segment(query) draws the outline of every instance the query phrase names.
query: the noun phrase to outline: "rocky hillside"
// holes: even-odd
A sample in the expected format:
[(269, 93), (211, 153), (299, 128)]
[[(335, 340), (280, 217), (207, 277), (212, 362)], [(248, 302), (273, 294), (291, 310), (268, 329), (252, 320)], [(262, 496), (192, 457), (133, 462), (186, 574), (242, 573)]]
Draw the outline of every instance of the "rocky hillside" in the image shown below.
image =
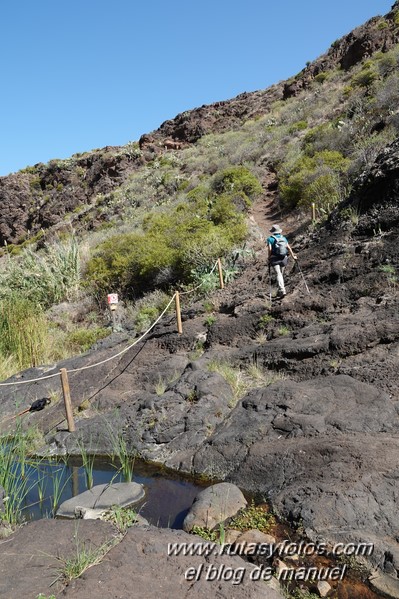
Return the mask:
[[(91, 406), (77, 420), (77, 433), (55, 432), (62, 424), (61, 406), (55, 405), (44, 414), (30, 417), (48, 431), (47, 441), (55, 451), (75, 453), (82, 441), (100, 454), (110, 449), (109, 426), (124, 430), (125, 441), (144, 458), (178, 470), (230, 481), (269, 500), (280, 515), (296, 525), (301, 524), (311, 539), (375, 543), (372, 563), (391, 575), (399, 570), (396, 547), (396, 473), (398, 469), (399, 345), (398, 291), (396, 275), (398, 264), (398, 190), (399, 148), (397, 141), (380, 156), (367, 179), (359, 182), (348, 201), (333, 213), (326, 228), (296, 234), (293, 241), (302, 266), (302, 274), (293, 268), (289, 275), (289, 296), (269, 308), (267, 271), (262, 253), (233, 284), (211, 296), (214, 320), (209, 323), (203, 301), (183, 307), (183, 334), (178, 336), (173, 316), (158, 325), (145, 341), (115, 361), (71, 375), (71, 387), (76, 410), (84, 396)], [(63, 365), (70, 370), (97, 363), (124, 347), (109, 340), (92, 353), (45, 370), (46, 377)], [(223, 376), (222, 364), (228, 364), (244, 382), (258, 368), (260, 377), (239, 396), (234, 381)], [(1, 390), (3, 414), (12, 414), (19, 391)], [(30, 385), (26, 397), (54, 392), (52, 380)], [(21, 380), (43, 374), (42, 368), (23, 373)], [(310, 294), (306, 292), (302, 276), (306, 279)], [(160, 391), (156, 386), (161, 380), (165, 387)]]
[[(281, 209), (282, 178), (276, 177), (269, 158), (262, 155), (256, 165), (262, 176), (263, 194), (251, 209), (253, 259), (238, 258), (240, 273), (233, 282), (205, 297), (183, 296), (183, 334), (176, 333), (175, 317), (167, 314), (144, 339), (127, 352), (119, 354), (131, 341), (128, 329), (108, 337), (84, 355), (20, 373), (9, 382), (21, 382), (58, 373), (60, 367), (68, 368), (77, 432), (67, 433), (61, 403), (54, 403), (41, 413), (28, 415), (25, 422), (38, 424), (52, 453), (79, 453), (82, 443), (88, 450), (104, 454), (112, 448), (112, 435), (118, 430), (132, 453), (177, 471), (231, 482), (271, 504), (276, 513), (312, 540), (375, 544), (368, 563), (380, 570), (399, 596), (399, 556), (397, 540), (397, 517), (399, 457), (399, 297), (398, 293), (399, 243), (399, 141), (390, 139), (381, 150), (367, 157), (369, 167), (356, 176), (339, 202), (315, 224), (307, 214)], [(112, 194), (158, 158), (178, 155), (199, 145), (203, 137), (242, 129), (250, 119), (267, 114), (274, 101), (292, 102), (307, 90), (319, 75), (338, 68), (349, 71), (362, 62), (360, 74), (372, 72), (364, 59), (391, 50), (399, 41), (399, 2), (386, 17), (373, 19), (333, 44), (329, 51), (288, 82), (179, 115), (128, 147), (106, 149), (35, 167), (1, 179), (0, 242), (14, 245), (31, 236), (63, 229), (91, 230), (122, 215), (122, 203)], [(286, 272), (288, 295), (280, 301), (269, 298), (276, 282), (269, 280), (263, 239), (269, 228), (283, 213), (283, 225), (299, 258), (297, 266), (291, 263)], [(58, 378), (47, 378), (31, 384), (0, 388), (0, 402), (4, 419), (15, 414), (15, 405), (59, 393)], [(374, 116), (368, 127), (391, 128), (397, 105), (388, 112)], [(342, 131), (354, 127), (348, 115)]]
[(66, 160), (53, 160), (46, 164), (41, 163), (0, 179), (0, 244), (18, 244), (28, 239), (32, 240), (53, 228), (59, 231), (68, 230), (95, 229), (112, 216), (112, 209), (108, 194), (122, 186), (131, 174), (154, 160), (155, 156), (172, 151), (178, 151), (188, 147), (209, 134), (221, 133), (239, 129), (248, 121), (267, 114), (274, 102), (291, 98), (307, 90), (314, 81), (335, 69), (349, 72), (352, 68), (377, 52), (387, 52), (399, 42), (398, 2), (395, 2), (390, 12), (383, 17), (375, 17), (332, 44), (328, 52), (309, 64), (293, 78), (261, 91), (241, 94), (235, 98), (187, 111), (163, 123), (157, 131), (142, 135), (138, 143), (132, 143), (122, 147), (108, 147), (81, 155), (77, 154)]

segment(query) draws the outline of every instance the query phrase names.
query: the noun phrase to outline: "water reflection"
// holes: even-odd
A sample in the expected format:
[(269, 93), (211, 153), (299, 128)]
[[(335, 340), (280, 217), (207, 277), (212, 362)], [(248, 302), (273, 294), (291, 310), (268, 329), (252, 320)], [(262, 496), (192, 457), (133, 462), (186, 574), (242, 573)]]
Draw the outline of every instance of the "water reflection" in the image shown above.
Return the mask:
[[(160, 527), (181, 528), (184, 518), (196, 495), (206, 485), (195, 481), (162, 471), (136, 460), (134, 466), (133, 481), (143, 485), (146, 493), (145, 498), (134, 506), (135, 510), (148, 520), (152, 524)], [(56, 510), (62, 502), (89, 489), (87, 472), (83, 466), (82, 461), (75, 458), (65, 462), (43, 461), (31, 466), (24, 476), (29, 476), (29, 492), (26, 497), (23, 515), (28, 520), (34, 520), (53, 516)], [(111, 482), (123, 482), (124, 478), (117, 465), (112, 463), (109, 458), (95, 458), (90, 474), (94, 485), (105, 484)]]

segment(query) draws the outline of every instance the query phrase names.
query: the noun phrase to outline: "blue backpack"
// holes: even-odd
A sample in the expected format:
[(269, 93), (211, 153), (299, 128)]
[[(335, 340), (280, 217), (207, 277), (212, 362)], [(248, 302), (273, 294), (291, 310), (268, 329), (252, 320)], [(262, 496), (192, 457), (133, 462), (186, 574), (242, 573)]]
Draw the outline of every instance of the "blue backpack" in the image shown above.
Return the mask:
[(272, 246), (272, 255), (280, 258), (284, 258), (288, 253), (288, 243), (287, 239), (283, 236), (279, 237), (272, 235), (272, 236), (275, 241), (273, 245)]

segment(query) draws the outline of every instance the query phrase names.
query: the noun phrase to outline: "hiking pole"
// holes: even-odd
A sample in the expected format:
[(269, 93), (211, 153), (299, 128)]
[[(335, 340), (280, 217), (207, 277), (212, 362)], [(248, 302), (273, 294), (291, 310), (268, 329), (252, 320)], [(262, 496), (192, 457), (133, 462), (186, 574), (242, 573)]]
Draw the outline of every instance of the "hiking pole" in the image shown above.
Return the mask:
[(296, 259), (295, 262), (297, 264), (298, 268), (303, 280), (306, 290), (309, 295), (311, 295), (310, 291), (307, 284), (301, 268), (299, 264), (298, 259)]

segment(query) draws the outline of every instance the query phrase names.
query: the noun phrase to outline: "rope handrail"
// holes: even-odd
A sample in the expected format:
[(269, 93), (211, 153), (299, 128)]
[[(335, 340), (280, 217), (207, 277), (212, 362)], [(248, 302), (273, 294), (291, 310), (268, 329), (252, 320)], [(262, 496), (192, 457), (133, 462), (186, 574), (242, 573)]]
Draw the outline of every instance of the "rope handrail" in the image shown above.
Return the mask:
[[(175, 292), (171, 299), (165, 308), (153, 323), (149, 327), (146, 331), (139, 336), (134, 342), (116, 354), (96, 363), (74, 369), (66, 370), (67, 373), (73, 373), (78, 372), (99, 366), (119, 357), (128, 351), (137, 344), (152, 330), (165, 314), (176, 297), (177, 293)], [(40, 382), (59, 376), (59, 371), (50, 375), (19, 381), (0, 383), (0, 387), (28, 384), (36, 382)], [(205, 283), (202, 280), (198, 285), (191, 290), (180, 292), (180, 295), (186, 295), (192, 293), (201, 287)], [(217, 260), (208, 274), (211, 275), (218, 265), (218, 260)]]
[(85, 366), (75, 369), (67, 370), (68, 373), (72, 373), (81, 371), (89, 369), (103, 364), (122, 355), (128, 351), (143, 339), (156, 325), (161, 319), (167, 311), (174, 300), (177, 293), (175, 293), (165, 308), (155, 321), (151, 325), (144, 333), (131, 344), (113, 356), (112, 356), (97, 363)]
[(5, 383), (0, 383), (0, 386), (6, 386), (17, 385), (26, 384), (34, 382), (41, 381), (52, 378), (56, 376), (59, 376), (59, 372), (48, 375), (41, 377), (21, 381), (17, 381)]
[[(138, 343), (152, 330), (167, 311), (175, 298), (175, 293), (163, 311), (158, 317), (144, 333), (131, 344), (116, 354), (108, 358), (97, 363), (85, 366), (75, 369), (67, 370), (68, 373), (72, 373), (77, 372), (98, 366), (103, 364), (122, 355)], [(25, 384), (42, 381), (48, 379), (59, 376), (59, 372), (49, 375), (28, 380), (5, 383), (0, 383), (0, 386), (7, 386), (12, 385)]]

